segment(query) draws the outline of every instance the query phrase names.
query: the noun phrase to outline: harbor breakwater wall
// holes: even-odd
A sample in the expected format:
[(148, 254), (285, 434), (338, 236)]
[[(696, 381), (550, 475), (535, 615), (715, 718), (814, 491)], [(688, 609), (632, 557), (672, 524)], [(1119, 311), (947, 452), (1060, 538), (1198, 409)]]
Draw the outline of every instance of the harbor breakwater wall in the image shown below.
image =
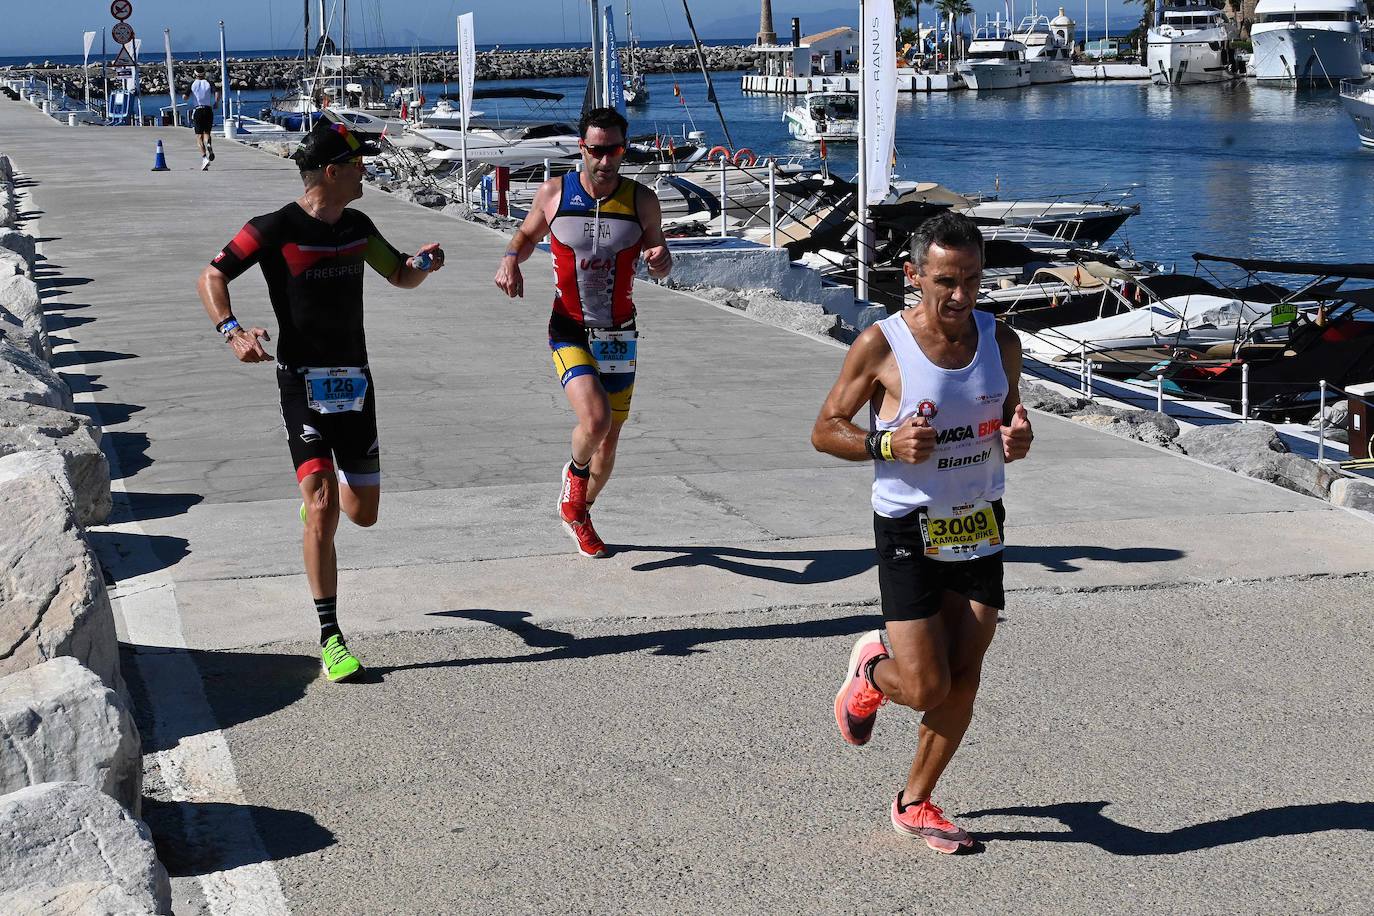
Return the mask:
[[(526, 80), (586, 76), (591, 70), (591, 49), (526, 49), (486, 51), (476, 54), (476, 80)], [(296, 88), (303, 77), (314, 75), (314, 65), (297, 58), (229, 59), (229, 85), (232, 91)], [(412, 57), (403, 54), (351, 55), (350, 77), (378, 77), (388, 84), (409, 84), (412, 79)], [(699, 68), (693, 47), (672, 45), (639, 50), (636, 57), (639, 69), (644, 73), (693, 72)], [(61, 66), (45, 61), (0, 69), (13, 75), (34, 74), (61, 80), (83, 92), (88, 77), (94, 86), (101, 80), (101, 66)], [(421, 83), (451, 83), (457, 93), (458, 56), (456, 51), (420, 54), (418, 64)], [(708, 70), (725, 71), (748, 69), (754, 65), (754, 54), (745, 46), (712, 46), (703, 48)], [(167, 92), (166, 66), (147, 64), (140, 67), (140, 87), (146, 93)], [(185, 92), (193, 78), (194, 61), (176, 61), (174, 70), (179, 89)], [(219, 83), (219, 59), (210, 59), (200, 62), (208, 69), (212, 82)], [(622, 66), (629, 67), (627, 51), (621, 51)]]
[(141, 821), (142, 747), (120, 668), (114, 617), (101, 566), (88, 541), (86, 527), (106, 522), (112, 508), (110, 468), (100, 446), (102, 431), (74, 409), (73, 392), (53, 368), (39, 281), (42, 259), (35, 237), (24, 229), (34, 208), (21, 173), (0, 149), (0, 532), (0, 698), (0, 837), (5, 837), (5, 854), (0, 857), (0, 913), (96, 912), (112, 914), (171, 913), (171, 889), (167, 873), (157, 858), (148, 827)]

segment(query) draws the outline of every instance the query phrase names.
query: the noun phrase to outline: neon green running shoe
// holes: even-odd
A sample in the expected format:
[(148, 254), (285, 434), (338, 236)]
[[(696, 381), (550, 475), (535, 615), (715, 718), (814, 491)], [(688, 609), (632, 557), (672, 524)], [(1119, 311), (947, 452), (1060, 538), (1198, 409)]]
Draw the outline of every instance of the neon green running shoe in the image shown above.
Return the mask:
[(300, 507), (299, 514), (302, 525), (307, 524), (307, 513), (305, 501), (302, 501)]
[(341, 636), (331, 636), (322, 647), (322, 665), (327, 678), (332, 682), (341, 681), (358, 675), (363, 670), (360, 662), (349, 650)]

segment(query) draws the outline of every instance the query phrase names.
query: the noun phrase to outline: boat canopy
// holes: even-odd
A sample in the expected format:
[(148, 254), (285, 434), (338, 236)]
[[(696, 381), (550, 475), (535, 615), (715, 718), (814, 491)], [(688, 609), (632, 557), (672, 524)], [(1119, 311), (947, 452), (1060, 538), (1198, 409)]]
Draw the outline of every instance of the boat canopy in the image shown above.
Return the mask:
[(1194, 260), (1199, 262), (1206, 261), (1229, 263), (1250, 272), (1262, 272), (1356, 279), (1374, 280), (1374, 263), (1359, 263), (1337, 264), (1320, 262), (1288, 261), (1226, 257), (1197, 252), (1193, 254)]
[[(565, 96), (560, 93), (537, 89), (517, 87), (474, 89), (472, 95), (473, 99), (523, 98), (532, 100), (556, 102), (562, 100)], [(445, 93), (440, 97), (452, 101), (460, 101), (462, 96), (458, 93)]]

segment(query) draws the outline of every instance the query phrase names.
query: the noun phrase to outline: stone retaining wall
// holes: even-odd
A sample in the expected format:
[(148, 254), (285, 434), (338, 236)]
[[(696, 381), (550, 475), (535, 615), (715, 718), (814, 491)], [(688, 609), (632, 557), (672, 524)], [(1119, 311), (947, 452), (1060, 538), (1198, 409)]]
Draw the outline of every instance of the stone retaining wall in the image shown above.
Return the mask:
[(158, 861), (147, 826), (141, 821), (142, 747), (121, 676), (114, 620), (100, 565), (86, 538), (86, 526), (105, 522), (111, 510), (110, 470), (100, 445), (101, 429), (75, 411), (71, 390), (51, 365), (40, 290), (33, 277), (38, 244), (25, 227), (26, 195), (16, 188), (14, 163), (0, 151), (0, 532), (0, 752), (0, 913), (171, 913), (171, 893), (166, 871)]

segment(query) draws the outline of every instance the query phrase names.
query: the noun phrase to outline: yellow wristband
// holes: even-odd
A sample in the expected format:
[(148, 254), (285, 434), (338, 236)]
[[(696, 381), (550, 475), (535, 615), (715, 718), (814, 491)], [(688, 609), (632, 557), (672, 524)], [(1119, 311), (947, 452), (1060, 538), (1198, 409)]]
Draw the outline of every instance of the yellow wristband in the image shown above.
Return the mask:
[(894, 460), (891, 445), (892, 435), (892, 431), (885, 431), (881, 436), (879, 440), (879, 450), (883, 460), (890, 461)]

